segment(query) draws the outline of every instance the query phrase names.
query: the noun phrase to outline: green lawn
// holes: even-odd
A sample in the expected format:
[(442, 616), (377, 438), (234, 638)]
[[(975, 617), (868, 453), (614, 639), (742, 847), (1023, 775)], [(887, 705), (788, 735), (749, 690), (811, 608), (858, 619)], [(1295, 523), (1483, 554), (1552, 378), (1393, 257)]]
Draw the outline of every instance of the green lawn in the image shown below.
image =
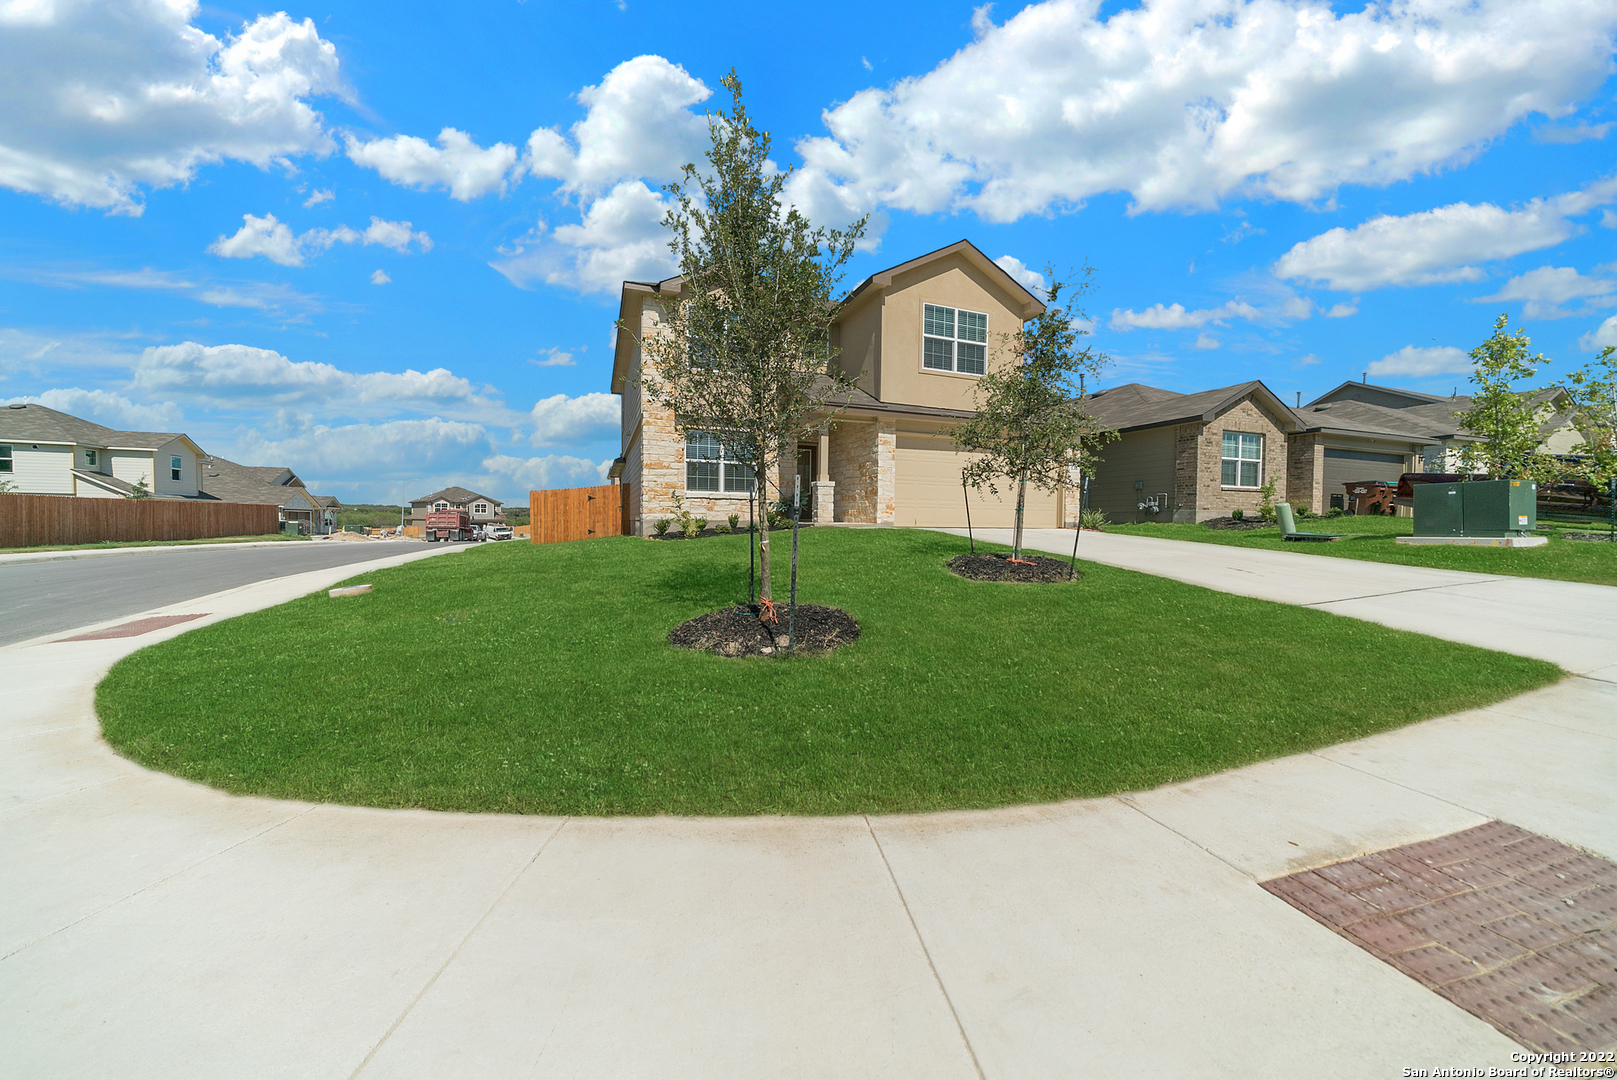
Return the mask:
[(1342, 533), (1344, 538), (1330, 543), (1284, 542), (1278, 525), (1259, 530), (1241, 531), (1214, 530), (1200, 524), (1109, 524), (1105, 532), (1298, 552), (1308, 554), (1484, 573), (1617, 585), (1617, 544), (1568, 540), (1559, 535), (1564, 531), (1606, 533), (1605, 525), (1557, 524), (1544, 547), (1516, 549), (1437, 545), (1421, 546), (1397, 544), (1394, 536), (1413, 534), (1413, 518), (1384, 516), (1345, 516), (1332, 519), (1310, 518), (1297, 522), (1298, 531)]
[(307, 536), (294, 536), (278, 533), (263, 535), (225, 537), (168, 541), (107, 541), (70, 545), (54, 545), (8, 548), (0, 548), (0, 554), (57, 551), (109, 549), (162, 546), (308, 540)]
[(818, 529), (803, 533), (801, 600), (843, 606), (863, 625), (859, 642), (822, 658), (732, 660), (670, 648), (665, 635), (679, 622), (745, 597), (748, 547), (744, 536), (675, 543), (616, 538), (555, 545), (497, 544), (350, 579), (375, 583), (372, 595), (336, 601), (320, 594), (191, 632), (126, 657), (99, 686), (96, 702), (109, 742), (130, 759), (233, 792), (387, 807), (567, 814), (705, 814), (903, 812), (1038, 802), (1148, 787), (1341, 741), (1490, 702), (1557, 680), (1557, 667), (1308, 610), (1218, 593), (1138, 573), (1088, 564), (1076, 585), (981, 584), (951, 576), (942, 564), (965, 540), (923, 531)]

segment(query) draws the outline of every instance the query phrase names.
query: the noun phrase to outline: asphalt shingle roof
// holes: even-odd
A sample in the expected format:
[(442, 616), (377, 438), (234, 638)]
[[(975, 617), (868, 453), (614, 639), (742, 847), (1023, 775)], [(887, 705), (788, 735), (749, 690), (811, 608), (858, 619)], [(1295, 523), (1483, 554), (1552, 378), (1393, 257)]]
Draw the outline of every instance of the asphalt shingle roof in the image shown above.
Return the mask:
[(103, 448), (155, 449), (183, 436), (179, 433), (122, 431), (105, 427), (37, 404), (28, 404), (0, 406), (0, 441), (66, 443)]
[(411, 500), (412, 505), (421, 504), (429, 504), (436, 501), (441, 500), (456, 504), (462, 504), (477, 500), (485, 501), (495, 505), (504, 505), (501, 501), (469, 490), (458, 486), (452, 486), (433, 493)]

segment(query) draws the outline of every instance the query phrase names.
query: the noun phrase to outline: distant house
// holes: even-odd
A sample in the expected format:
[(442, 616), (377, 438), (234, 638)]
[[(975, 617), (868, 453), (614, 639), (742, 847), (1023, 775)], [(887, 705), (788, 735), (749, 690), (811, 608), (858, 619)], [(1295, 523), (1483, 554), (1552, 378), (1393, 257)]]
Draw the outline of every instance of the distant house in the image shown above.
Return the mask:
[(313, 495), (290, 468), (275, 466), (246, 466), (215, 456), (204, 460), (204, 482), (209, 496), (224, 502), (273, 504), (279, 508), (281, 522), (296, 522), (304, 533), (317, 535), (329, 533), (335, 526), (335, 512), (341, 505), (334, 497)]
[(498, 500), (458, 486), (452, 486), (430, 494), (411, 500), (409, 524), (416, 527), (424, 526), (427, 513), (436, 511), (466, 510), (475, 524), (503, 523), (502, 503)]
[(12, 404), (0, 408), (0, 479), (9, 480), (17, 492), (96, 498), (117, 498), (130, 496), (143, 481), (151, 497), (161, 499), (195, 499), (208, 498), (198, 466), (205, 453), (185, 434), (114, 430), (37, 404)]

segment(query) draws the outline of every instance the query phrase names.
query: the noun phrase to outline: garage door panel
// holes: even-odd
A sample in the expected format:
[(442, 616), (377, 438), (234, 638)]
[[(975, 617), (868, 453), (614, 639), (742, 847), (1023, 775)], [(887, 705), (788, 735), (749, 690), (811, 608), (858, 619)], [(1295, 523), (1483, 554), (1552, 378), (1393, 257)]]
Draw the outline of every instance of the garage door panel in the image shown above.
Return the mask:
[[(917, 436), (900, 436), (896, 453), (895, 501), (896, 523), (901, 526), (942, 527), (962, 527), (966, 525), (966, 505), (961, 480), (961, 468), (971, 457), (956, 453), (948, 439), (929, 439)], [(971, 525), (979, 527), (1010, 527), (1014, 524), (1016, 495), (1014, 483), (998, 482), (998, 497), (986, 491), (969, 490)], [(1028, 488), (1024, 522), (1027, 527), (1055, 527), (1059, 525), (1057, 496), (1032, 487)]]

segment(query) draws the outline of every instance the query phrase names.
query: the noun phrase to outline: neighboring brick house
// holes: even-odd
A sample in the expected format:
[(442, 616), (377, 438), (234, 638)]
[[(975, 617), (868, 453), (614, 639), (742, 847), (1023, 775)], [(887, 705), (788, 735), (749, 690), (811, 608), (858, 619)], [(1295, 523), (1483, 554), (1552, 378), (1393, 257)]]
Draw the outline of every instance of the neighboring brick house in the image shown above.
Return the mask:
[(437, 511), (466, 510), (474, 524), (492, 524), (504, 522), (501, 501), (458, 486), (452, 486), (436, 492), (411, 500), (408, 524), (414, 527), (424, 527), (427, 513)]
[(1087, 411), (1118, 431), (1121, 438), (1100, 448), (1101, 461), (1090, 476), (1089, 507), (1104, 511), (1110, 520), (1122, 522), (1157, 521), (1194, 522), (1227, 515), (1233, 510), (1257, 511), (1264, 483), (1275, 478), (1277, 500), (1288, 498), (1288, 438), (1300, 426), (1295, 413), (1262, 383), (1254, 381), (1188, 395), (1135, 383), (1098, 391), (1083, 398)]
[[(855, 377), (857, 389), (815, 429), (799, 441), (796, 454), (770, 482), (770, 498), (793, 487), (795, 475), (802, 475), (814, 520), (904, 526), (961, 526), (967, 521), (960, 472), (967, 459), (956, 452), (946, 430), (974, 413), (976, 380), (1008, 360), (1003, 340), (1044, 309), (1041, 301), (966, 240), (869, 276), (841, 302), (831, 336), (843, 370)], [(630, 484), (630, 532), (646, 534), (657, 519), (672, 516), (676, 494), (691, 511), (716, 521), (736, 512), (744, 519), (754, 480), (747, 468), (729, 459), (720, 436), (682, 437), (671, 413), (643, 399), (640, 388), (641, 339), (660, 332), (662, 305), (680, 298), (683, 279), (623, 283), (611, 390), (622, 397), (622, 454), (609, 475)], [(1076, 500), (1029, 488), (1026, 523), (1039, 528), (1060, 525), (1076, 514)], [(971, 493), (971, 519), (975, 525), (1009, 525), (1014, 517), (1014, 496)]]

